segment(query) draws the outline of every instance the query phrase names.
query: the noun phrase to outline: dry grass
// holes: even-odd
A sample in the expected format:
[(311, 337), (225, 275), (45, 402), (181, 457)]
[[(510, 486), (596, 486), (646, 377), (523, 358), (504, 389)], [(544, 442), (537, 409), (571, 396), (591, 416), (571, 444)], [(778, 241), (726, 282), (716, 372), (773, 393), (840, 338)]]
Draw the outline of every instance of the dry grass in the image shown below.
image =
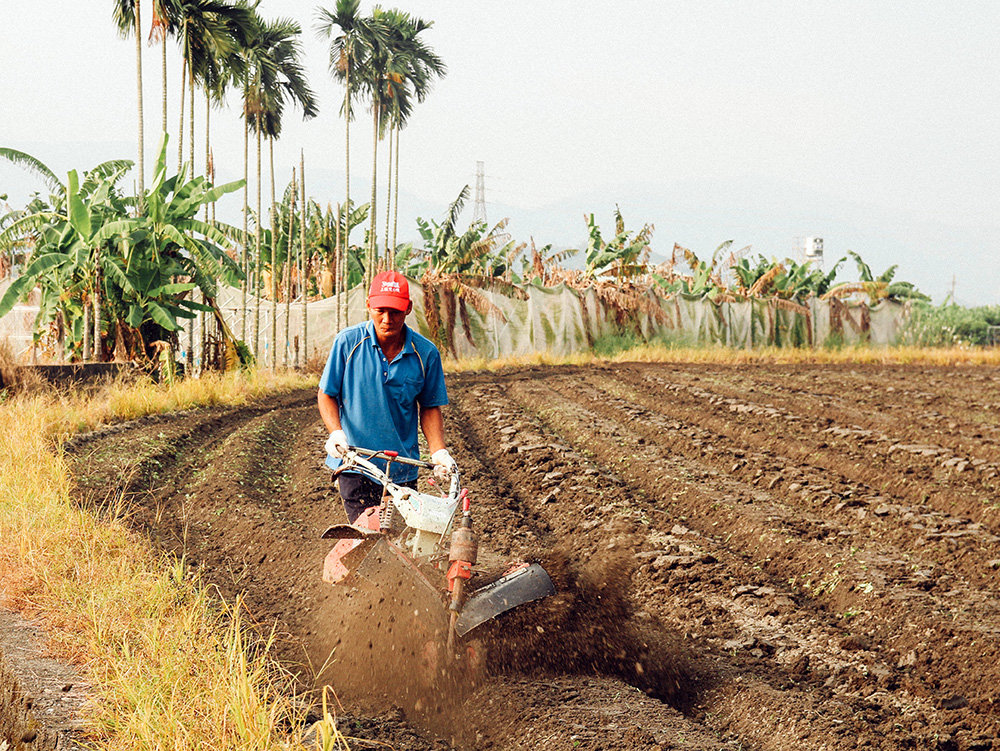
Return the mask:
[(574, 364), (586, 364), (599, 360), (595, 356), (589, 353), (577, 353), (562, 355), (555, 355), (547, 353), (533, 353), (525, 355), (511, 356), (493, 359), (487, 358), (476, 358), (444, 359), (443, 365), (446, 372), (460, 372), (482, 370), (493, 372), (526, 367)]
[(963, 347), (941, 348), (897, 347), (879, 348), (861, 346), (829, 349), (767, 348), (746, 350), (723, 347), (688, 347), (678, 348), (659, 345), (644, 345), (626, 350), (608, 358), (599, 357), (590, 353), (577, 353), (565, 355), (553, 355), (542, 353), (489, 360), (482, 358), (469, 358), (445, 361), (446, 372), (460, 372), (477, 370), (498, 371), (523, 367), (551, 365), (581, 365), (604, 362), (708, 363), (722, 365), (739, 365), (751, 363), (786, 364), (920, 364), (936, 366), (956, 366), (977, 365), (1000, 366), (1000, 348), (975, 348)]
[(706, 362), (737, 365), (757, 362), (785, 364), (921, 364), (941, 366), (974, 365), (1000, 365), (1000, 349), (964, 348), (869, 347), (865, 346), (824, 349), (772, 348), (741, 350), (720, 347), (712, 348), (673, 349), (649, 346), (636, 348), (619, 354), (612, 359), (617, 362), (637, 361), (650, 362)]
[(44, 385), (43, 379), (32, 369), (20, 367), (12, 349), (6, 339), (0, 339), (0, 390), (4, 389), (22, 391), (36, 390)]
[(27, 394), (10, 398), (0, 412), (0, 602), (44, 623), (56, 651), (84, 666), (95, 689), (96, 706), (89, 724), (95, 747), (121, 749), (255, 749), (288, 748), (288, 729), (296, 727), (289, 680), (269, 657), (269, 641), (243, 624), (239, 601), (223, 612), (199, 582), (191, 579), (182, 562), (156, 555), (147, 541), (114, 516), (98, 518), (77, 506), (71, 498), (71, 478), (57, 448), (65, 436), (113, 420), (207, 404), (239, 403), (271, 391), (308, 385), (315, 380), (261, 373), (258, 377), (216, 377), (159, 388), (146, 384), (114, 384), (89, 398), (82, 395)]

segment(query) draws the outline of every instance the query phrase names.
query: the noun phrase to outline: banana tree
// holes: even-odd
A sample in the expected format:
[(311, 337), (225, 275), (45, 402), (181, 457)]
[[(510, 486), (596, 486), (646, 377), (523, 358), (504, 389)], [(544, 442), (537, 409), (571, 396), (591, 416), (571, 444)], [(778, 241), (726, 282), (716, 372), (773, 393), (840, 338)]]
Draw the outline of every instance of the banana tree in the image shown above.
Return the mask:
[[(25, 213), (0, 234), (0, 248), (29, 241), (33, 248), (23, 274), (14, 282), (0, 301), (0, 315), (6, 314), (18, 299), (25, 297), (37, 285), (40, 289), (40, 309), (36, 321), (36, 340), (40, 340), (42, 329), (54, 322), (66, 352), (72, 357), (82, 354), (85, 359), (89, 356), (90, 330), (100, 331), (101, 299), (97, 284), (103, 270), (109, 269), (110, 257), (101, 248), (107, 243), (97, 236), (102, 225), (127, 214), (127, 203), (115, 190), (115, 184), (131, 166), (131, 162), (120, 162), (115, 170), (101, 169), (89, 172), (81, 186), (76, 170), (69, 172), (67, 185), (57, 184), (52, 201), (61, 210), (52, 210), (42, 202), (33, 202), (35, 210)], [(93, 309), (95, 326), (90, 325), (87, 314)], [(95, 350), (100, 354), (99, 333), (95, 338)]]
[(143, 200), (143, 213), (105, 224), (94, 238), (99, 241), (111, 241), (116, 249), (114, 271), (107, 277), (114, 283), (107, 290), (129, 353), (134, 358), (145, 360), (151, 355), (150, 342), (161, 340), (174, 344), (181, 326), (179, 319), (193, 319), (197, 311), (214, 312), (214, 307), (192, 300), (190, 293), (197, 288), (207, 300), (214, 299), (217, 293), (217, 279), (236, 286), (243, 277), (242, 271), (224, 250), (232, 245), (230, 238), (240, 236), (236, 227), (203, 221), (195, 217), (202, 207), (244, 186), (242, 179), (216, 187), (201, 176), (186, 180), (186, 165), (172, 178), (166, 174), (166, 151), (168, 138), (165, 133), (161, 139), (159, 152), (150, 187)]
[(420, 278), (424, 293), (424, 311), (431, 338), (455, 354), (454, 331), (459, 320), (467, 337), (472, 340), (467, 304), (482, 315), (494, 315), (505, 321), (503, 311), (489, 300), (482, 290), (489, 290), (524, 299), (527, 294), (509, 280), (508, 262), (524, 248), (516, 248), (506, 231), (507, 219), (502, 220), (489, 230), (484, 222), (474, 222), (463, 232), (457, 231), (457, 221), (469, 193), (466, 185), (449, 207), (444, 222), (417, 220), (418, 230), (423, 240), (423, 248), (407, 256), (401, 255), (398, 260), (406, 264), (401, 267), (402, 273)]
[(584, 216), (588, 227), (589, 240), (585, 252), (585, 275), (591, 279), (601, 276), (610, 276), (620, 279), (630, 278), (644, 274), (648, 271), (648, 261), (650, 253), (649, 243), (653, 229), (651, 225), (644, 225), (640, 231), (634, 235), (626, 230), (621, 212), (616, 205), (615, 216), (615, 235), (611, 240), (605, 241), (592, 213)]
[[(313, 253), (325, 269), (322, 276), (329, 280), (329, 285), (325, 287), (321, 280), (317, 290), (326, 296), (345, 291), (362, 282), (365, 268), (364, 261), (365, 248), (345, 242), (354, 228), (366, 224), (369, 214), (367, 203), (348, 209), (342, 204), (335, 209), (329, 206), (324, 212), (313, 199), (308, 204), (306, 224), (307, 246), (311, 248), (310, 257)], [(340, 250), (338, 254), (338, 238)]]
[(845, 282), (831, 288), (822, 295), (823, 300), (833, 297), (843, 298), (859, 293), (866, 295), (872, 304), (881, 299), (905, 300), (904, 299), (929, 301), (929, 297), (918, 290), (911, 282), (893, 282), (898, 265), (892, 265), (878, 276), (874, 276), (869, 265), (863, 261), (859, 254), (853, 251), (846, 251), (855, 262), (858, 270), (859, 282)]
[[(154, 178), (148, 191), (136, 199), (123, 199), (113, 185), (132, 164), (123, 161), (119, 169), (102, 178), (90, 172), (79, 186), (76, 171), (70, 173), (64, 194), (58, 195), (63, 211), (45, 207), (16, 221), (0, 235), (0, 246), (33, 232), (34, 247), (23, 274), (0, 299), (0, 316), (38, 285), (42, 302), (36, 324), (37, 330), (53, 322), (70, 333), (70, 349), (75, 351), (82, 338), (88, 298), (95, 312), (96, 354), (102, 355), (101, 337), (106, 327), (108, 337), (115, 336), (115, 357), (146, 362), (153, 357), (152, 341), (175, 342), (181, 318), (193, 318), (196, 310), (214, 311), (214, 307), (190, 300), (190, 293), (197, 287), (209, 301), (216, 296), (216, 278), (235, 284), (241, 277), (241, 271), (219, 246), (228, 247), (236, 229), (195, 219), (200, 207), (242, 187), (242, 180), (215, 188), (202, 177), (187, 181), (184, 173), (168, 178), (165, 171), (166, 134), (161, 142)], [(107, 312), (107, 327), (101, 322), (101, 311)], [(137, 204), (141, 213), (131, 214)]]
[(533, 238), (530, 244), (530, 254), (520, 255), (521, 267), (521, 273), (518, 277), (511, 268), (508, 272), (508, 277), (514, 284), (537, 282), (544, 286), (550, 286), (566, 277), (562, 263), (580, 251), (572, 248), (558, 250), (554, 250), (552, 243), (536, 248)]
[(423, 250), (410, 256), (401, 270), (412, 276), (419, 276), (429, 271), (442, 275), (462, 275), (465, 282), (474, 283), (477, 278), (483, 280), (475, 286), (485, 286), (485, 280), (504, 282), (515, 245), (506, 231), (507, 219), (502, 220), (489, 230), (485, 222), (472, 222), (464, 232), (458, 232), (457, 222), (469, 194), (469, 189), (466, 185), (449, 207), (444, 221), (440, 224), (433, 220), (417, 219), (418, 231), (423, 241)]
[[(668, 274), (664, 275), (655, 272), (651, 274), (656, 285), (663, 294), (668, 296), (679, 293), (695, 296), (704, 296), (712, 300), (723, 300), (728, 297), (718, 269), (718, 260), (733, 243), (729, 240), (719, 245), (708, 262), (702, 260), (690, 249), (675, 244), (673, 258), (666, 266)], [(677, 251), (683, 251), (683, 258), (691, 273), (687, 274), (679, 274), (674, 271), (677, 261)]]

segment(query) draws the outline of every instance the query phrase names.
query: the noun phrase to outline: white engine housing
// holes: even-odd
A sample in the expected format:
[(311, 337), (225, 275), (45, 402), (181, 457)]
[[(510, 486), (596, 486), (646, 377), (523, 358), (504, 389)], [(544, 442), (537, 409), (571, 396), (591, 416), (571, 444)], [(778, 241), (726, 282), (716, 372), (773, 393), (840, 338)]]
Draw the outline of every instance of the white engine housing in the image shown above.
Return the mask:
[(415, 531), (408, 543), (415, 558), (420, 558), (432, 555), (438, 551), (438, 544), (450, 526), (457, 507), (457, 499), (422, 493), (411, 489), (390, 484), (388, 488), (393, 500), (393, 504), (407, 525)]

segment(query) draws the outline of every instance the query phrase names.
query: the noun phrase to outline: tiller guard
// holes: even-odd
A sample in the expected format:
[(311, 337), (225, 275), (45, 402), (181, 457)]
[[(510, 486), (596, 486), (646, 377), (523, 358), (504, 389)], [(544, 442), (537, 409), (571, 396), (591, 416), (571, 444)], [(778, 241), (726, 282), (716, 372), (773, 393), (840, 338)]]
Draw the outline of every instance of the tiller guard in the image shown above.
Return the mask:
[(556, 594), (555, 588), (547, 573), (538, 563), (530, 564), (524, 563), (495, 581), (475, 591), (464, 604), (458, 616), (455, 626), (455, 633), (462, 638), (473, 629), (505, 612), (523, 604)]

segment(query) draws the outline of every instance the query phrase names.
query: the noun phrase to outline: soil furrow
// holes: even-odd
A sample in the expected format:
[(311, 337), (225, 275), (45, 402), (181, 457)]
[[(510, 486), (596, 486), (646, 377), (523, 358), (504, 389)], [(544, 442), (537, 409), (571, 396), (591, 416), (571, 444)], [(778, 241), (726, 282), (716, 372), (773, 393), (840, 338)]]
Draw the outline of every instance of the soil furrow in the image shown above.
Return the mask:
[[(736, 421), (714, 414), (711, 407), (702, 407), (704, 393), (691, 400), (664, 397), (656, 391), (663, 385), (658, 379), (651, 384), (646, 376), (634, 387), (626, 381), (590, 376), (587, 381), (603, 392), (594, 400), (611, 405), (632, 418), (638, 431), (645, 431), (678, 452), (765, 490), (794, 508), (796, 504), (806, 523), (811, 517), (820, 528), (810, 530), (814, 536), (850, 531), (871, 539), (888, 540), (913, 552), (926, 551), (924, 561), (911, 561), (915, 571), (925, 570), (937, 556), (933, 549), (941, 545), (953, 550), (974, 552), (995, 549), (1000, 539), (984, 524), (962, 516), (954, 506), (946, 513), (926, 503), (911, 503), (867, 484), (875, 477), (861, 468), (871, 463), (844, 451), (825, 453), (805, 429), (790, 428), (778, 438), (768, 426), (770, 411), (755, 421), (756, 413), (749, 409)], [(999, 582), (996, 571), (987, 564), (992, 556), (985, 558), (947, 556), (952, 574), (966, 577), (981, 587), (995, 587)], [(784, 425), (799, 421), (796, 415), (785, 415)], [(975, 504), (973, 511), (993, 508)], [(788, 456), (776, 453), (777, 449), (788, 449)], [(829, 456), (829, 461), (816, 463), (815, 459)]]
[[(883, 594), (874, 588), (887, 586), (898, 599), (884, 633), (859, 634), (858, 641), (881, 640), (911, 620), (911, 616), (936, 616), (940, 633), (951, 634), (972, 631), (971, 646), (955, 655), (955, 672), (964, 668), (975, 658), (975, 629), (971, 624), (951, 623), (959, 614), (955, 608), (938, 603), (908, 613), (897, 604), (918, 593), (895, 590), (892, 570), (882, 570), (886, 563), (905, 564), (903, 554), (894, 549), (860, 550), (850, 558), (843, 556), (841, 546), (798, 541), (788, 537), (789, 529), (768, 529), (767, 521), (776, 514), (773, 506), (762, 510), (759, 500), (740, 509), (735, 521), (725, 522), (722, 514), (712, 511), (711, 494), (681, 488), (671, 482), (675, 476), (669, 470), (659, 471), (657, 462), (663, 462), (647, 435), (642, 443), (625, 438), (642, 432), (634, 425), (603, 425), (595, 416), (599, 409), (594, 413), (583, 415), (576, 424), (567, 426), (568, 434), (584, 430), (594, 439), (590, 445), (600, 447), (596, 453), (609, 465), (640, 457), (646, 473), (630, 472), (630, 479), (645, 474), (646, 480), (636, 482), (645, 492), (675, 504), (683, 498), (683, 515), (702, 521), (715, 535), (728, 535), (728, 545), (742, 537), (742, 545), (764, 569), (779, 579), (805, 581), (815, 592), (817, 588), (812, 578), (826, 571), (826, 577), (818, 581), (818, 590), (825, 608), (833, 613), (853, 613), (852, 626), (861, 627), (876, 619), (867, 616)], [(555, 412), (565, 421), (569, 411), (558, 404), (550, 391), (539, 385), (533, 401), (537, 408)], [(890, 659), (907, 640), (897, 638), (879, 646)], [(587, 401), (578, 381), (573, 381), (566, 398)], [(983, 602), (984, 608), (996, 623), (995, 608)], [(893, 683), (893, 669), (883, 664), (876, 671), (889, 670), (888, 682)], [(989, 697), (992, 676), (980, 684)], [(703, 479), (712, 475), (695, 469), (691, 476)], [(916, 694), (934, 694), (918, 684), (914, 686)], [(616, 446), (602, 437), (620, 435)], [(841, 586), (844, 578), (849, 582), (854, 577), (855, 587)], [(599, 399), (593, 404), (606, 409), (606, 400)], [(531, 400), (514, 388), (511, 395)], [(981, 645), (984, 635), (981, 629), (977, 629)], [(946, 683), (940, 686), (946, 693), (950, 686)], [(958, 591), (951, 597), (964, 595)], [(851, 643), (850, 633), (845, 639)]]
[[(732, 583), (741, 580), (746, 581), (748, 572), (753, 579), (755, 574), (749, 571), (750, 566), (744, 566), (748, 571), (738, 571), (725, 576), (725, 582), (717, 575), (712, 578), (723, 585), (713, 598), (716, 610), (729, 614), (730, 623), (741, 621), (745, 623), (758, 622), (752, 633), (742, 633), (734, 627), (729, 639), (723, 641), (727, 645), (737, 645), (729, 648), (746, 651), (749, 663), (754, 661), (753, 650), (762, 651), (761, 646), (772, 653), (778, 647), (790, 664), (797, 662), (802, 665), (802, 650), (800, 645), (785, 633), (773, 636), (760, 627), (759, 618), (744, 611), (757, 609), (738, 604), (734, 600), (732, 594), (735, 589), (738, 596), (751, 595), (744, 598), (744, 604), (749, 600), (756, 600), (756, 592), (760, 592), (762, 596), (777, 595), (787, 599), (786, 595), (764, 586), (747, 588), (746, 592)], [(661, 573), (675, 567), (677, 558), (682, 559), (687, 575), (691, 574), (692, 561), (706, 564), (709, 568), (715, 561), (715, 556), (705, 552), (704, 547), (693, 546), (684, 540), (684, 535), (690, 535), (690, 531), (674, 526), (681, 536), (663, 533), (654, 526), (650, 536), (637, 538), (641, 545), (654, 537), (658, 545), (667, 546), (682, 555), (661, 555), (656, 551), (651, 551), (655, 556), (655, 564), (659, 565)], [(730, 732), (739, 724), (738, 718), (746, 714), (748, 708), (760, 701), (759, 694), (772, 695), (767, 682), (774, 680), (786, 684), (790, 683), (790, 677), (782, 671), (769, 669), (768, 660), (762, 660), (755, 670), (756, 677), (739, 678), (746, 683), (740, 686), (741, 694), (748, 703), (739, 708), (739, 703), (734, 707), (732, 716), (728, 717), (726, 732)], [(545, 395), (535, 401), (528, 398), (524, 400), (541, 414), (556, 413), (561, 417), (566, 417), (566, 410), (555, 400)], [(754, 738), (754, 746), (773, 734), (773, 727), (762, 730), (758, 726), (751, 734)], [(743, 665), (736, 666), (731, 663), (725, 666), (715, 666), (713, 670), (728, 673), (732, 676), (747, 666)], [(526, 434), (522, 430), (513, 445), (519, 449), (522, 445), (518, 440), (537, 441), (540, 437), (537, 432)], [(735, 684), (724, 681), (725, 688), (716, 689), (710, 694), (729, 694)], [(700, 710), (705, 715), (719, 715), (717, 708), (710, 702), (707, 709)], [(548, 437), (548, 445), (559, 446), (564, 438), (554, 435)], [(516, 384), (509, 394), (521, 399), (521, 384)], [(513, 417), (508, 409), (507, 419), (516, 424), (524, 425), (524, 419)], [(721, 643), (715, 651), (716, 658), (725, 653)], [(674, 610), (686, 610), (691, 604), (686, 602), (682, 607), (674, 606)], [(775, 707), (775, 716), (785, 716), (784, 712)], [(600, 429), (599, 421), (591, 421), (590, 426)], [(778, 732), (782, 743), (791, 739)], [(706, 586), (703, 581), (699, 586), (704, 597)], [(566, 474), (558, 468), (548, 474)], [(845, 661), (835, 667), (841, 669), (849, 663)], [(644, 559), (651, 560), (652, 556), (641, 552)], [(576, 425), (572, 425), (569, 432), (575, 433)], [(831, 641), (828, 634), (823, 641)], [(745, 727), (743, 735), (751, 730)], [(831, 708), (825, 708), (828, 715)], [(650, 602), (655, 601), (655, 597), (651, 597)], [(528, 442), (529, 446), (538, 444)], [(768, 744), (760, 747), (772, 747)], [(477, 405), (482, 401), (477, 399)], [(773, 737), (769, 743), (774, 743)]]
[(996, 509), (1000, 472), (1000, 463), (976, 457), (965, 450), (958, 453), (907, 427), (900, 433), (892, 434), (841, 421), (832, 412), (818, 412), (808, 407), (800, 411), (741, 396), (723, 396), (701, 385), (680, 385), (674, 380), (647, 371), (628, 380), (648, 395), (643, 406), (657, 405), (692, 422), (732, 436), (765, 450), (780, 446), (788, 459), (812, 464), (856, 483), (862, 483), (912, 504), (928, 503), (940, 512), (966, 515), (972, 523), (991, 525), (1000, 532), (1000, 520)]
[[(1000, 551), (998, 509), (1000, 475), (1000, 374), (996, 369), (907, 366), (751, 366), (609, 364), (586, 368), (567, 366), (448, 376), (447, 432), (470, 494), (486, 560), (540, 560), (556, 582), (558, 595), (518, 609), (475, 631), (489, 671), (467, 695), (400, 704), (386, 691), (321, 668), (359, 638), (375, 652), (396, 647), (350, 613), (366, 602), (356, 590), (326, 586), (319, 577), (330, 543), (317, 537), (344, 514), (322, 463), (325, 434), (311, 390), (240, 408), (198, 410), (115, 426), (80, 439), (69, 449), (83, 502), (120, 511), (132, 507), (134, 524), (180, 556), (229, 600), (239, 595), (265, 631), (278, 625), (277, 653), (310, 690), (332, 680), (349, 713), (341, 720), (359, 739), (405, 750), (609, 749), (902, 749), (989, 751), (1000, 731)], [(404, 640), (389, 657), (402, 680), (412, 647)]]

